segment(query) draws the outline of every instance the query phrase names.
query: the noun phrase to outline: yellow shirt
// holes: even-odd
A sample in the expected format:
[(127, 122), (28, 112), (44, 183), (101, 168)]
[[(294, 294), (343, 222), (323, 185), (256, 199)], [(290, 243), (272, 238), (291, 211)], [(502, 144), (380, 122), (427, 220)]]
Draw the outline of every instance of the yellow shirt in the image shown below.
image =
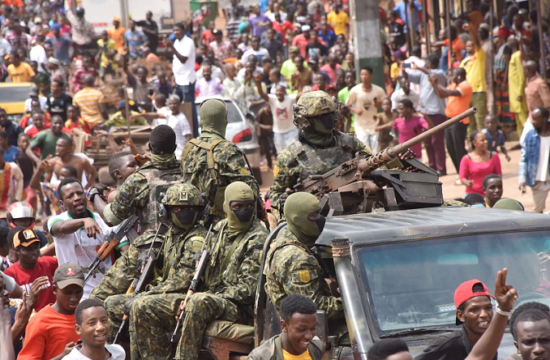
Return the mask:
[(327, 21), (334, 29), (334, 31), (336, 35), (343, 34), (347, 37), (346, 25), (349, 25), (349, 19), (347, 13), (341, 11), (337, 14), (333, 11), (327, 15)]
[(471, 85), (474, 93), (481, 92), (486, 92), (485, 76), (486, 66), (486, 58), (485, 53), (481, 47), (480, 49), (475, 52), (474, 55), (470, 55), (461, 61), (460, 67), (465, 69), (466, 73), (466, 78), (467, 82)]
[(399, 77), (400, 73), (400, 67), (398, 62), (393, 62), (390, 69), (390, 76), (393, 80), (394, 79), (398, 77)]
[(8, 66), (8, 73), (10, 78), (13, 83), (30, 82), (31, 78), (35, 76), (34, 72), (30, 65), (25, 62), (21, 62), (17, 68), (13, 63)]
[[(508, 71), (508, 80), (509, 102), (509, 110), (513, 113), (520, 113), (522, 112), (527, 113), (527, 106), (524, 88), (525, 88), (526, 81), (523, 70), (520, 51), (517, 51), (512, 54), (509, 64)], [(520, 96), (522, 97), (522, 101), (516, 100)]]
[(309, 350), (307, 350), (303, 353), (299, 355), (293, 355), (282, 349), (283, 353), (283, 359), (286, 360), (312, 360), (312, 358), (309, 352)]
[[(100, 39), (96, 42), (101, 49), (105, 45), (108, 53), (110, 53), (117, 49), (114, 41), (112, 39), (108, 39), (106, 43), (106, 45), (104, 39)], [(109, 64), (109, 58), (102, 53), (101, 57), (100, 58), (100, 66), (104, 68), (108, 66)], [(114, 56), (111, 62), (112, 68), (114, 70), (118, 69), (118, 65), (116, 60), (116, 56)]]

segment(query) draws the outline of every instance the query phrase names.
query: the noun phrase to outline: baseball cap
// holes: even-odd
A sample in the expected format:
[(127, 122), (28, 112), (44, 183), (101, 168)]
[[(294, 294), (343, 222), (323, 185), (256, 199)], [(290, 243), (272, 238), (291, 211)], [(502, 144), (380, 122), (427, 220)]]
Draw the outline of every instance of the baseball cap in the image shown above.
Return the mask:
[(20, 246), (27, 247), (34, 243), (39, 242), (40, 244), (40, 241), (37, 235), (33, 230), (26, 229), (16, 233), (13, 238), (13, 247), (16, 248)]
[(57, 284), (58, 287), (62, 289), (70, 285), (77, 285), (84, 288), (84, 273), (82, 267), (74, 263), (64, 263), (57, 268), (54, 274), (53, 278), (53, 282)]
[(212, 31), (212, 34), (215, 36), (224, 34), (223, 33), (221, 30), (217, 29), (216, 29)]
[(60, 62), (57, 58), (51, 57), (48, 58), (48, 63), (56, 65), (60, 65)]
[(119, 16), (114, 16), (113, 19), (113, 21), (121, 22), (121, 17)]
[(289, 48), (289, 52), (294, 52), (292, 51), (299, 52), (299, 47), (297, 46), (290, 46)]
[(29, 96), (37, 96), (39, 95), (39, 91), (37, 87), (33, 87), (30, 90), (30, 92)]
[[(494, 297), (489, 291), (485, 284), (483, 284), (479, 279), (474, 279), (461, 283), (455, 291), (454, 296), (455, 307), (458, 309), (460, 305), (474, 297), (481, 296), (488, 296), (494, 299)], [(480, 285), (484, 288), (482, 292), (474, 292), (474, 285)], [(459, 325), (463, 323), (456, 317), (456, 324)]]
[(309, 25), (304, 25), (301, 27), (301, 31), (304, 32), (306, 32), (310, 30), (311, 29)]

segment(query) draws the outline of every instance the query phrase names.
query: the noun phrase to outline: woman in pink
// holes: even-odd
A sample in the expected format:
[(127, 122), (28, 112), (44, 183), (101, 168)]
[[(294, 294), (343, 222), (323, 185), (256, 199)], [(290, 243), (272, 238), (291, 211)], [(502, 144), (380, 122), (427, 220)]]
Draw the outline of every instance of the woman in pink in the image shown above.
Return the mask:
[[(403, 99), (398, 103), (397, 109), (400, 117), (395, 120), (392, 129), (398, 134), (399, 143), (402, 143), (415, 137), (424, 131), (432, 127), (430, 119), (418, 116), (414, 116), (414, 107), (412, 101), (408, 99)], [(418, 160), (421, 160), (422, 152), (421, 143), (411, 146), (410, 150), (414, 152)]]
[(461, 183), (466, 186), (466, 194), (478, 193), (483, 196), (485, 196), (483, 189), (483, 179), (488, 175), (493, 174), (502, 175), (501, 163), (497, 153), (487, 151), (488, 145), (488, 141), (484, 133), (477, 131), (473, 131), (470, 137), (472, 151), (463, 157), (460, 164), (459, 174)]

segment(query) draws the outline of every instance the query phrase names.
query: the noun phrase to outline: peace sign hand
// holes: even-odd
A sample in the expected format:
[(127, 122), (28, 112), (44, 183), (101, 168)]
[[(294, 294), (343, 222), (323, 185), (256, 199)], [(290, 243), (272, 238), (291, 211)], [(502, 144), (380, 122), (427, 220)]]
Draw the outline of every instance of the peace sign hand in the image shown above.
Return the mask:
[(502, 311), (511, 311), (517, 298), (517, 292), (512, 285), (506, 285), (507, 272), (507, 268), (505, 268), (501, 271), (498, 271), (496, 280), (495, 285), (494, 295), (499, 307)]

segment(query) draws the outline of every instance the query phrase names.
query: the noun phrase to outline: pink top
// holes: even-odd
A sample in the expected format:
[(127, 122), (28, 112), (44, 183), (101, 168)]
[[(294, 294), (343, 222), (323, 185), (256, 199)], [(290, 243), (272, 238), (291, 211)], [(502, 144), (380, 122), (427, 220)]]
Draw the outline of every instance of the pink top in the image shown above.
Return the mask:
[(463, 157), (461, 161), (459, 173), (460, 179), (464, 179), (473, 180), (473, 184), (472, 188), (466, 187), (466, 194), (478, 193), (483, 196), (485, 196), (482, 183), (484, 178), (488, 175), (493, 174), (502, 175), (502, 170), (500, 160), (498, 154), (495, 152), (491, 152), (491, 157), (489, 161), (478, 163), (471, 160), (468, 154)]
[[(429, 125), (423, 117), (414, 116), (410, 119), (406, 120), (400, 117), (395, 120), (393, 126), (393, 130), (397, 132), (399, 137), (399, 143), (402, 143), (413, 138), (421, 133), (425, 130), (429, 129)], [(421, 143), (413, 146), (409, 149), (414, 152), (418, 159), (420, 160), (422, 156), (422, 152)]]

